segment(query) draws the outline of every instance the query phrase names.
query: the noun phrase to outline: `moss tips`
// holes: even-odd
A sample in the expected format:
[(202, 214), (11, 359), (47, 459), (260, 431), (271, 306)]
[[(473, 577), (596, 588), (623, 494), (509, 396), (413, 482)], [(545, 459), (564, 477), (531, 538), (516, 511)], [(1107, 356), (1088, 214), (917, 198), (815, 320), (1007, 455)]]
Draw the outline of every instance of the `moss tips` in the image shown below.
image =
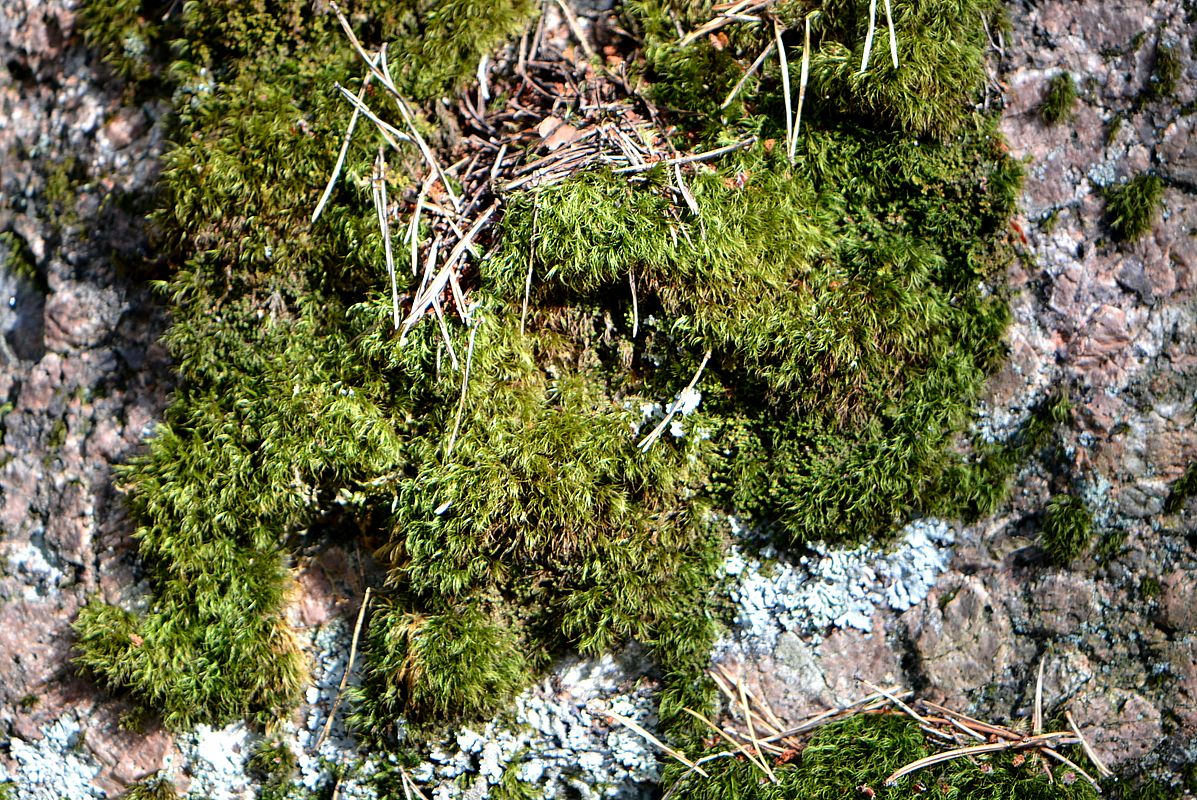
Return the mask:
[(1048, 125), (1055, 126), (1071, 119), (1078, 95), (1077, 88), (1075, 80), (1070, 72), (1064, 71), (1053, 76), (1049, 83), (1044, 97), (1039, 107), (1039, 115)]
[(1156, 175), (1145, 173), (1134, 176), (1129, 181), (1109, 187), (1106, 191), (1106, 215), (1109, 225), (1118, 239), (1132, 244), (1151, 230), (1161, 211), (1164, 188), (1164, 181)]

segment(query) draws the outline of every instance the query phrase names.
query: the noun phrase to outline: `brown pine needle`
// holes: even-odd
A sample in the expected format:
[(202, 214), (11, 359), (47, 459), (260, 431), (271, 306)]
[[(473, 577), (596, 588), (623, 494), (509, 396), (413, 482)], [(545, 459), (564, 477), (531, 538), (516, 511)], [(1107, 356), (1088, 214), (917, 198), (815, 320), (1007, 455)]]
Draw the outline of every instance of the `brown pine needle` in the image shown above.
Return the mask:
[(741, 676), (738, 682), (739, 698), (742, 706), (749, 739), (758, 758), (760, 765), (772, 783), (777, 784), (778, 780), (762, 753), (761, 748), (756, 736), (755, 729), (752, 722), (753, 713), (749, 704), (746, 690)]
[(596, 60), (598, 56), (590, 44), (576, 16), (565, 0), (556, 0), (571, 32), (580, 44), (588, 59), (592, 60)]
[(711, 775), (680, 752), (670, 747), (634, 721), (613, 711), (607, 711), (607, 716), (616, 721), (640, 736), (693, 771), (708, 779)]
[(769, 43), (761, 53), (745, 72), (721, 104), (720, 108), (725, 109), (730, 105), (749, 79), (760, 67), (772, 51), (776, 45), (775, 41)]
[(740, 742), (735, 739), (704, 716), (688, 708), (683, 708), (684, 712), (701, 721), (724, 740), (730, 744), (751, 763), (764, 771), (766, 767), (764, 760), (759, 751), (755, 755)]
[(1072, 715), (1070, 710), (1065, 710), (1065, 718), (1073, 732), (1079, 740), (1082, 748), (1086, 755), (1098, 771), (1098, 773), (1104, 777), (1109, 777), (1114, 774), (1100, 759), (1080, 730)]
[(356, 98), (359, 103), (355, 105), (335, 163), (334, 168), (310, 221), (312, 225), (317, 221), (330, 197), (342, 171), (352, 137), (361, 112), (358, 104), (364, 104), (365, 94), (373, 77), (373, 73), (368, 71), (365, 76), (361, 87)]
[(371, 588), (367, 586), (358, 614), (351, 643), (349, 658), (326, 722), (312, 752), (318, 753), (321, 746), (329, 734), (335, 719), (335, 715), (347, 685), (350, 674), (353, 668), (357, 649), (364, 618), (371, 596)]

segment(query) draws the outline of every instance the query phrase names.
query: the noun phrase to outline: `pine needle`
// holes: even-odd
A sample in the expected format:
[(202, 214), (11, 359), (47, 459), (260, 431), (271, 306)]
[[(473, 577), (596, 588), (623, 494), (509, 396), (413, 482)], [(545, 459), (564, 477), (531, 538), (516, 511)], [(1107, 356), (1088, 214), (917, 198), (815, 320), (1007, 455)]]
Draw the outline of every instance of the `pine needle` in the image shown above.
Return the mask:
[(668, 746), (651, 733), (635, 722), (613, 711), (607, 711), (607, 716), (631, 730), (681, 763), (704, 777), (708, 778), (711, 776), (707, 772), (680, 752)]
[(863, 74), (867, 69), (876, 29), (876, 0), (870, 0), (869, 21), (859, 74)]

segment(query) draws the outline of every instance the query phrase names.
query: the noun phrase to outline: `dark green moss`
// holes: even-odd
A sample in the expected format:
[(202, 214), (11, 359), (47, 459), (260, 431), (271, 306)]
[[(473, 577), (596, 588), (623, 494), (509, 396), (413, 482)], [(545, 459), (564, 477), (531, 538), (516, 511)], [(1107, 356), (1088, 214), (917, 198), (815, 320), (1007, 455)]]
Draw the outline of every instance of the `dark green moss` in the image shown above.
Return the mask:
[(1052, 77), (1048, 84), (1047, 90), (1039, 108), (1040, 117), (1049, 125), (1058, 125), (1070, 119), (1077, 99), (1077, 86), (1071, 73), (1064, 71)]
[(1109, 225), (1118, 239), (1132, 243), (1151, 230), (1160, 213), (1164, 184), (1160, 177), (1149, 174), (1140, 174), (1126, 182), (1109, 187), (1106, 191), (1106, 215)]
[(1144, 598), (1151, 599), (1158, 597), (1161, 592), (1161, 586), (1158, 580), (1153, 577), (1145, 577), (1140, 580), (1140, 592)]
[(1175, 94), (1182, 74), (1183, 66), (1174, 46), (1161, 42), (1156, 47), (1152, 69), (1145, 93), (1149, 100), (1171, 99)]
[(1045, 514), (1041, 534), (1041, 546), (1053, 562), (1062, 566), (1070, 563), (1085, 552), (1090, 545), (1092, 537), (1092, 515), (1082, 499), (1072, 494), (1061, 494), (1052, 498)]
[(1173, 514), (1180, 512), (1184, 507), (1188, 499), (1197, 495), (1197, 461), (1188, 466), (1183, 475), (1172, 484), (1169, 495), (1164, 504), (1164, 513)]
[(722, 758), (703, 764), (712, 777), (704, 778), (673, 764), (666, 768), (665, 785), (682, 781), (672, 796), (684, 800), (837, 800), (848, 797), (914, 798), (988, 800), (1089, 800), (1097, 796), (1089, 784), (1070, 771), (1057, 771), (1055, 783), (1049, 780), (1034, 756), (1018, 764), (1008, 755), (953, 760), (938, 767), (925, 769), (900, 779), (892, 788), (883, 784), (888, 775), (931, 752), (916, 723), (906, 717), (863, 715), (820, 729), (792, 762), (773, 768), (779, 783), (771, 784), (756, 766), (741, 758)]

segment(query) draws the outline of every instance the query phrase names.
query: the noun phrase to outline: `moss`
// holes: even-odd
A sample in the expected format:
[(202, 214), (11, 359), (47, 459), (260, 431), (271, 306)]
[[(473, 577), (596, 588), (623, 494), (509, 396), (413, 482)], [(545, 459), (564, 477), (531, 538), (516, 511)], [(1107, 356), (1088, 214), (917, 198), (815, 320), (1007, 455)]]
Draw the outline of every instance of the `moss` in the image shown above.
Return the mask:
[(1175, 47), (1161, 41), (1156, 48), (1151, 72), (1145, 94), (1148, 100), (1166, 100), (1171, 98), (1175, 95), (1179, 81), (1182, 75), (1183, 65)]
[(1140, 592), (1145, 599), (1152, 599), (1158, 597), (1162, 590), (1160, 583), (1156, 578), (1148, 576), (1140, 579)]
[(1062, 494), (1052, 498), (1045, 514), (1041, 534), (1041, 546), (1053, 562), (1059, 565), (1067, 565), (1086, 551), (1091, 543), (1092, 535), (1092, 515), (1082, 499), (1074, 495)]
[(1106, 191), (1106, 217), (1113, 232), (1118, 239), (1128, 242), (1134, 242), (1152, 229), (1161, 209), (1164, 185), (1163, 180), (1157, 176), (1149, 174), (1140, 174), (1126, 182), (1109, 187)]
[(26, 243), (19, 235), (12, 231), (0, 232), (0, 257), (5, 268), (9, 273), (34, 284), (44, 290), (45, 279), (38, 271), (35, 260)]
[(162, 772), (137, 782), (128, 788), (125, 793), (120, 796), (122, 800), (176, 800), (179, 796), (174, 787), (173, 782)]
[(1063, 772), (1056, 772), (1057, 781), (1051, 783), (1033, 757), (1017, 764), (1009, 755), (954, 760), (900, 779), (891, 789), (884, 786), (885, 778), (900, 768), (931, 753), (915, 722), (902, 717), (861, 715), (819, 730), (793, 761), (773, 768), (778, 780), (775, 785), (765, 780), (758, 767), (741, 758), (722, 758), (703, 764), (711, 778), (683, 774), (684, 770), (672, 764), (666, 770), (665, 785), (682, 781), (672, 796), (684, 800), (781, 800), (788, 797), (821, 800), (860, 796), (896, 798), (969, 798), (973, 800), (1002, 800), (1015, 797), (1024, 800), (1087, 800), (1097, 796), (1084, 780), (1062, 780)]
[(1048, 125), (1058, 125), (1070, 119), (1072, 116), (1078, 93), (1076, 83), (1071, 73), (1065, 71), (1054, 75), (1049, 82), (1044, 98), (1039, 107), (1040, 116)]
[[(985, 379), (1001, 362), (1009, 312), (998, 284), (1011, 251), (1005, 237), (1021, 174), (975, 102), (983, 84), (981, 18), (995, 12), (990, 2), (896, 2), (902, 70), (878, 62), (857, 76), (867, 4), (830, 0), (821, 6), (809, 109), (794, 165), (768, 140), (782, 128), (779, 72), (767, 70), (723, 121), (703, 116), (768, 41), (750, 26), (729, 33), (729, 47), (679, 54), (663, 19), (698, 12), (643, 1), (624, 8), (645, 49), (627, 55), (682, 143), (759, 132), (761, 141), (688, 177), (700, 214), (677, 208), (663, 169), (632, 179), (590, 169), (552, 188), (507, 197), (488, 255), (467, 276), (476, 327), (423, 325), (397, 338), (368, 185), (375, 144), (364, 134), (350, 146), (342, 181), (317, 226), (306, 221), (334, 161), (347, 115), (331, 84), (353, 85), (361, 70), (334, 19), (295, 2), (183, 4), (157, 35), (173, 39), (170, 78), (178, 119), (155, 218), (174, 269), (159, 286), (173, 309), (168, 343), (180, 374), (179, 390), (146, 452), (120, 470), (155, 599), (144, 614), (92, 602), (77, 619), (79, 665), (177, 727), (249, 717), (266, 727), (296, 701), (305, 678), (302, 657), (284, 621), (293, 544), (326, 533), (361, 536), (388, 575), (361, 640), (365, 682), (354, 703), (354, 721), (377, 743), (393, 740), (399, 718), (423, 734), (449, 721), (494, 712), (561, 651), (602, 652), (634, 638), (647, 646), (665, 676), (659, 718), (677, 740), (697, 739), (681, 708), (709, 708), (712, 688), (703, 674), (716, 630), (709, 599), (726, 541), (710, 510), (739, 510), (777, 531), (780, 544), (883, 536), (915, 512), (977, 513), (997, 502), (1022, 445), (965, 456), (956, 446)], [(438, 98), (474, 70), (481, 55), (527, 21), (528, 4), (365, 2), (346, 10), (365, 41), (393, 40), (392, 61), (413, 98)], [(709, 351), (700, 408), (644, 453), (636, 444), (653, 420), (641, 413), (684, 387)], [(626, 283), (632, 275), (640, 288), (640, 329), (634, 333)], [(520, 318), (530, 251), (535, 275), (526, 324)], [(394, 164), (389, 191), (401, 199), (407, 181)], [(474, 24), (484, 12), (496, 14), (497, 25)], [(786, 6), (789, 24), (807, 7)]]
[(1185, 506), (1187, 500), (1197, 494), (1197, 462), (1193, 462), (1185, 471), (1183, 475), (1174, 482), (1170, 488), (1169, 494), (1164, 505), (1164, 512), (1170, 514), (1179, 513)]

